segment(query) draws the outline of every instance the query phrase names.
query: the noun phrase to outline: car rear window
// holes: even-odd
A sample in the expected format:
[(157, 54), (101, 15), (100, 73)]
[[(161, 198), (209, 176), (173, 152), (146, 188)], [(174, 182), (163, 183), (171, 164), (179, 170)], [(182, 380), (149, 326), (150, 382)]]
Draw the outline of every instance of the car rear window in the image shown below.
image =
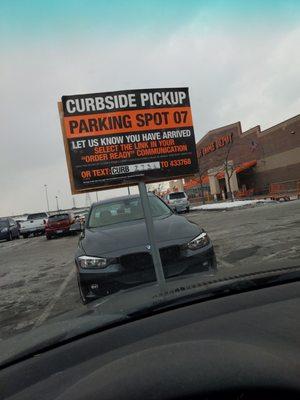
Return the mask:
[(54, 215), (49, 217), (49, 221), (54, 222), (60, 221), (64, 220), (69, 219), (69, 215), (67, 214), (62, 214), (58, 215)]
[(185, 198), (185, 193), (183, 192), (177, 192), (169, 194), (169, 198), (172, 199), (181, 199)]
[(29, 220), (34, 220), (39, 219), (48, 218), (47, 214), (45, 213), (35, 213), (33, 214), (29, 214), (27, 218)]

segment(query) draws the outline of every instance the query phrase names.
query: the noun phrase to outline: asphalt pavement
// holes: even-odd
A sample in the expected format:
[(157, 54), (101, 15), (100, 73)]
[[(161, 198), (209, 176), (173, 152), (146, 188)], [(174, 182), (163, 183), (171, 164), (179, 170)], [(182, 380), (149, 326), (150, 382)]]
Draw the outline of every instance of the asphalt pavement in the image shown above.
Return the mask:
[[(0, 340), (20, 332), (40, 326), (46, 321), (65, 312), (86, 308), (80, 303), (76, 279), (74, 263), (74, 255), (77, 244), (78, 237), (62, 237), (47, 242), (45, 236), (17, 240), (10, 242), (0, 242)], [(226, 211), (197, 211), (185, 215), (189, 220), (196, 223), (208, 232), (214, 244), (218, 262), (219, 275), (254, 272), (281, 267), (300, 265), (300, 200), (290, 202), (265, 204), (250, 208)]]

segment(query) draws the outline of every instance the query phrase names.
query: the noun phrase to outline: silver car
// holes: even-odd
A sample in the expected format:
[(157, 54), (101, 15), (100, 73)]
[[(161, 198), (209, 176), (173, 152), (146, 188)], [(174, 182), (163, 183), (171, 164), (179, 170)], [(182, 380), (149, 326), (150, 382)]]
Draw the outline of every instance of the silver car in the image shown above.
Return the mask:
[(179, 212), (189, 212), (190, 206), (190, 204), (187, 196), (185, 192), (181, 191), (177, 191), (179, 192), (174, 192), (170, 193), (165, 196), (165, 201), (174, 211)]

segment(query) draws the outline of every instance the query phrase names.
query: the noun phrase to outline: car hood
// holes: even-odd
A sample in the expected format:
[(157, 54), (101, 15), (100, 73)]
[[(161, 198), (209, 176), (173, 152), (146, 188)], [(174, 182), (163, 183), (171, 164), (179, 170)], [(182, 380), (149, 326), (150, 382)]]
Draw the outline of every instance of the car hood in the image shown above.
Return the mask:
[[(119, 250), (126, 249), (131, 249), (135, 251), (140, 247), (144, 249), (149, 243), (146, 227), (144, 219), (123, 223), (101, 228), (91, 228), (85, 230), (85, 236), (81, 242), (81, 246), (86, 254), (91, 255), (100, 255), (104, 256), (114, 252), (116, 257)], [(202, 230), (195, 224), (190, 222), (184, 217), (173, 214), (168, 217), (159, 219), (159, 218), (154, 219), (154, 226), (155, 236), (158, 246), (161, 247), (169, 243), (176, 241), (182, 242), (190, 240), (199, 234)]]

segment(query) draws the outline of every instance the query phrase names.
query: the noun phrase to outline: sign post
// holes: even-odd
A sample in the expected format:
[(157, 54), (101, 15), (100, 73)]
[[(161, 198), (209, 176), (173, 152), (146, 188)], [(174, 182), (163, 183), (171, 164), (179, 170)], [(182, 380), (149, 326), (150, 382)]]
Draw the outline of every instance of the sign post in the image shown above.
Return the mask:
[(157, 89), (144, 89), (62, 96), (62, 101), (58, 104), (65, 150), (72, 194), (79, 194), (121, 187), (127, 187), (130, 194), (129, 186), (138, 184), (147, 230), (150, 248), (157, 280), (163, 293), (165, 286), (165, 280), (159, 250), (156, 243), (154, 227), (146, 185), (148, 183), (181, 178), (195, 174), (199, 171), (188, 88), (162, 88)]
[(161, 292), (164, 293), (165, 291), (165, 279), (161, 260), (159, 250), (156, 243), (155, 237), (154, 228), (149, 199), (146, 186), (144, 182), (140, 181), (138, 185), (139, 187), (139, 191), (143, 210), (144, 214), (145, 220), (148, 236), (150, 246), (150, 250), (152, 257), (155, 270), (156, 276)]

